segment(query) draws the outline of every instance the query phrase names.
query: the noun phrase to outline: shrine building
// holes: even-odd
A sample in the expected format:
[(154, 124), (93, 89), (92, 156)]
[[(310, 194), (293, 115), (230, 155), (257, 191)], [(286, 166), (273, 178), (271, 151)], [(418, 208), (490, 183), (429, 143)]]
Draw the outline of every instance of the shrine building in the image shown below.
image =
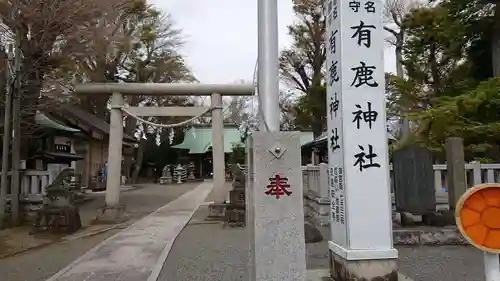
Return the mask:
[[(195, 174), (196, 178), (201, 178), (210, 177), (212, 173), (212, 129), (211, 125), (194, 125), (185, 132), (183, 140), (180, 144), (174, 145), (172, 147), (180, 150), (180, 164), (194, 163), (195, 167)], [(226, 166), (229, 162), (229, 158), (234, 146), (244, 146), (244, 133), (240, 131), (238, 125), (230, 124), (224, 124), (224, 128), (223, 132), (224, 136), (224, 148), (225, 160)], [(312, 132), (301, 132), (301, 145), (309, 142), (313, 140), (313, 136)]]

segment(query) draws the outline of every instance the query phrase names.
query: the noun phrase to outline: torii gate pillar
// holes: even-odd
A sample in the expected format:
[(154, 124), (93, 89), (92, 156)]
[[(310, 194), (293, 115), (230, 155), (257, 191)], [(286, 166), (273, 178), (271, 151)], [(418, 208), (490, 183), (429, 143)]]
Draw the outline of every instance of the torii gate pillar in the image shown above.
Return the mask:
[(110, 129), (108, 149), (108, 172), (106, 182), (106, 192), (105, 197), (106, 207), (111, 207), (112, 209), (120, 211), (120, 213), (115, 215), (120, 216), (123, 210), (119, 205), (119, 200), (121, 180), (122, 149), (123, 135), (123, 113), (120, 107), (124, 105), (124, 100), (122, 95), (118, 93), (113, 93), (111, 99), (110, 120)]
[(213, 93), (211, 99), (211, 104), (214, 109), (212, 112), (212, 144), (213, 166), (213, 175), (214, 195), (214, 199), (216, 203), (223, 203), (227, 196), (228, 196), (227, 192), (224, 188), (225, 180), (224, 137), (224, 132), (222, 108), (222, 96), (217, 93)]

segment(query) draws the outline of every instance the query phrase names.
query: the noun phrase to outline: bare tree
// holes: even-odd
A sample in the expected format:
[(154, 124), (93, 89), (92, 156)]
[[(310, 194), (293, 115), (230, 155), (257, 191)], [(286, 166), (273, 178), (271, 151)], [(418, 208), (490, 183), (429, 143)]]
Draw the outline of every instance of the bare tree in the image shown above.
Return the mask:
[[(17, 223), (19, 218), (19, 200), (17, 196), (20, 186), (20, 178), (19, 167), (21, 159), (27, 159), (28, 150), (30, 146), (29, 137), (35, 137), (43, 132), (39, 130), (34, 118), (37, 111), (50, 105), (46, 103), (46, 99), (40, 99), (42, 95), (50, 94), (54, 97), (53, 89), (45, 87), (47, 79), (54, 70), (68, 62), (71, 54), (80, 52), (84, 44), (75, 44), (77, 38), (83, 38), (91, 36), (87, 28), (93, 20), (113, 10), (123, 3), (112, 0), (104, 3), (92, 0), (51, 0), (47, 1), (37, 0), (25, 1), (13, 0), (11, 1), (0, 1), (0, 43), (5, 51), (8, 45), (13, 45), (15, 50), (8, 52), (14, 56), (14, 64), (9, 66), (12, 78), (8, 86), (13, 97), (12, 108), (13, 137), (12, 154), (12, 170), (13, 174), (11, 183), (12, 197), (13, 220)], [(0, 204), (0, 214), (4, 212), (2, 204)], [(3, 172), (7, 172), (7, 167), (3, 166)], [(5, 184), (2, 188), (4, 194), (5, 190)], [(48, 99), (53, 102), (58, 99)], [(9, 157), (4, 153), (3, 157)], [(1, 202), (5, 198), (0, 198)], [(4, 217), (0, 215), (0, 220)]]
[[(104, 15), (92, 23), (93, 36), (83, 40), (87, 51), (73, 55), (73, 60), (78, 63), (73, 64), (73, 82), (143, 82), (166, 83), (183, 81), (188, 82), (196, 81), (178, 51), (183, 45), (181, 31), (175, 27), (173, 22), (169, 15), (163, 14), (144, 1), (130, 0), (129, 4)], [(136, 135), (141, 141), (135, 157), (135, 166), (131, 174), (133, 159), (129, 156), (125, 157), (124, 166), (125, 175), (135, 183), (142, 166), (143, 154), (148, 144), (146, 138), (154, 138), (162, 131), (142, 123), (131, 117), (125, 117), (125, 133), (129, 135)], [(186, 97), (152, 97), (144, 95), (126, 97), (126, 102), (132, 106), (144, 105), (149, 106), (164, 106), (190, 103)], [(109, 97), (81, 96), (77, 102), (87, 110), (103, 119), (107, 119), (108, 111), (107, 106)], [(173, 123), (181, 121), (174, 117), (147, 117), (150, 121), (162, 123)]]
[[(395, 47), (396, 65), (397, 78), (404, 79), (404, 71), (402, 62), (403, 60), (403, 47), (405, 40), (405, 34), (403, 26), (403, 21), (406, 14), (412, 9), (421, 6), (420, 1), (416, 0), (387, 0), (384, 9), (384, 30), (390, 33), (392, 37), (388, 38), (387, 42), (388, 42)], [(405, 140), (411, 135), (410, 126), (410, 121), (406, 118), (401, 118), (400, 121), (400, 140)]]
[(21, 100), (21, 123), (24, 135), (28, 134), (34, 130), (33, 116), (38, 109), (47, 105), (39, 103), (39, 95), (48, 94), (56, 90), (49, 87), (42, 91), (46, 85), (47, 78), (60, 67), (71, 62), (71, 54), (83, 52), (85, 46), (75, 39), (80, 38), (90, 38), (92, 33), (89, 27), (94, 20), (104, 14), (115, 9), (125, 3), (120, 0), (105, 1), (89, 0), (37, 0), (27, 1), (13, 0), (13, 1), (0, 1), (0, 15), (2, 24), (2, 43), (7, 44), (13, 41), (17, 34), (19, 39), (20, 57), (20, 68), (15, 75), (15, 79), (21, 82), (15, 91)]
[(224, 123), (240, 125), (244, 122), (248, 122), (252, 117), (252, 113), (249, 109), (250, 103), (251, 101), (249, 97), (243, 96), (236, 96), (234, 97), (224, 97), (223, 102), (223, 109)]
[(421, 5), (420, 1), (416, 0), (386, 0), (384, 11), (384, 30), (390, 33), (392, 37), (386, 41), (395, 47), (397, 74), (398, 77), (404, 77), (404, 72), (403, 67), (401, 63), (402, 59), (402, 50), (405, 38), (404, 30), (402, 26), (405, 15), (412, 9), (420, 7)]
[(292, 91), (285, 91), (287, 92), (281, 91), (279, 98), (280, 118), (281, 122), (280, 123), (280, 129), (286, 131), (295, 129), (294, 120), (295, 122), (294, 107), (293, 109), (295, 99), (296, 97)]
[[(237, 124), (237, 125), (247, 127), (253, 130), (257, 130), (261, 121), (259, 110), (260, 109), (257, 95), (250, 97), (233, 97), (224, 99), (224, 119), (226, 123)], [(280, 126), (282, 130), (290, 130), (294, 128), (294, 115), (293, 106), (294, 104), (293, 93), (289, 91), (288, 92), (280, 91), (278, 104), (280, 113)]]
[[(238, 96), (234, 97), (224, 97), (223, 102), (223, 106), (224, 122), (230, 124), (235, 124), (241, 126), (247, 127), (254, 130), (257, 129), (260, 121), (258, 98), (257, 96)], [(293, 93), (290, 91), (285, 92), (280, 90), (278, 104), (280, 112), (280, 125), (282, 130), (289, 130), (294, 128), (293, 123), (294, 119), (293, 110)]]

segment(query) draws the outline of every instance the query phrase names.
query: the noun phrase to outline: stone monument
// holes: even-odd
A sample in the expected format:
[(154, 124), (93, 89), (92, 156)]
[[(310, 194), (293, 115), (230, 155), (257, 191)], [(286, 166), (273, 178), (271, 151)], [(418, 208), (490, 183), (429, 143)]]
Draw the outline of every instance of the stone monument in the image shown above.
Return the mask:
[(246, 211), (245, 200), (245, 188), (246, 180), (245, 175), (238, 164), (231, 164), (232, 175), (233, 175), (232, 189), (229, 196), (229, 204), (227, 204), (225, 212), (226, 217), (226, 221), (229, 225), (236, 226), (244, 226), (245, 224)]
[(420, 147), (412, 147), (408, 146), (394, 151), (392, 158), (393, 171), (394, 175), (394, 185), (395, 203), (396, 211), (400, 213), (402, 226), (411, 225), (414, 221), (414, 216), (421, 216), (424, 223), (433, 225), (438, 223), (437, 217), (442, 215), (436, 211), (436, 192), (434, 184), (434, 175), (432, 154), (430, 150)]
[(264, 281), (273, 280), (283, 280), (304, 281), (306, 275), (304, 225), (304, 220), (300, 142), (300, 132), (253, 132), (248, 139), (248, 147), (254, 146), (247, 152), (249, 183), (246, 188), (247, 226), (250, 233), (251, 265), (250, 280)]
[(327, 123), (330, 177), (331, 231), (331, 241), (329, 241), (330, 265), (330, 276), (337, 281), (364, 280), (388, 280), (393, 281), (398, 279), (398, 252), (393, 246), (388, 154), (388, 146), (385, 105), (385, 80), (383, 55), (385, 38), (382, 21), (383, 0), (357, 2), (326, 0), (324, 5), (326, 20), (326, 40)]

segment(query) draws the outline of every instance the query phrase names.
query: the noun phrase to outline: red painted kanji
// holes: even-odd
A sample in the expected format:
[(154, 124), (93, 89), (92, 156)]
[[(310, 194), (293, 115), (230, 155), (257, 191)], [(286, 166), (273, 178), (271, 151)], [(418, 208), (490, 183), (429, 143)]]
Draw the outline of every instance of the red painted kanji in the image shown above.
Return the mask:
[(288, 184), (288, 179), (287, 177), (283, 177), (277, 174), (274, 177), (270, 178), (270, 184), (267, 185), (267, 191), (265, 191), (265, 194), (270, 196), (274, 196), (277, 198), (275, 199), (280, 199), (281, 196), (285, 195), (290, 196), (292, 193), (292, 191), (287, 190), (291, 188), (290, 184)]

